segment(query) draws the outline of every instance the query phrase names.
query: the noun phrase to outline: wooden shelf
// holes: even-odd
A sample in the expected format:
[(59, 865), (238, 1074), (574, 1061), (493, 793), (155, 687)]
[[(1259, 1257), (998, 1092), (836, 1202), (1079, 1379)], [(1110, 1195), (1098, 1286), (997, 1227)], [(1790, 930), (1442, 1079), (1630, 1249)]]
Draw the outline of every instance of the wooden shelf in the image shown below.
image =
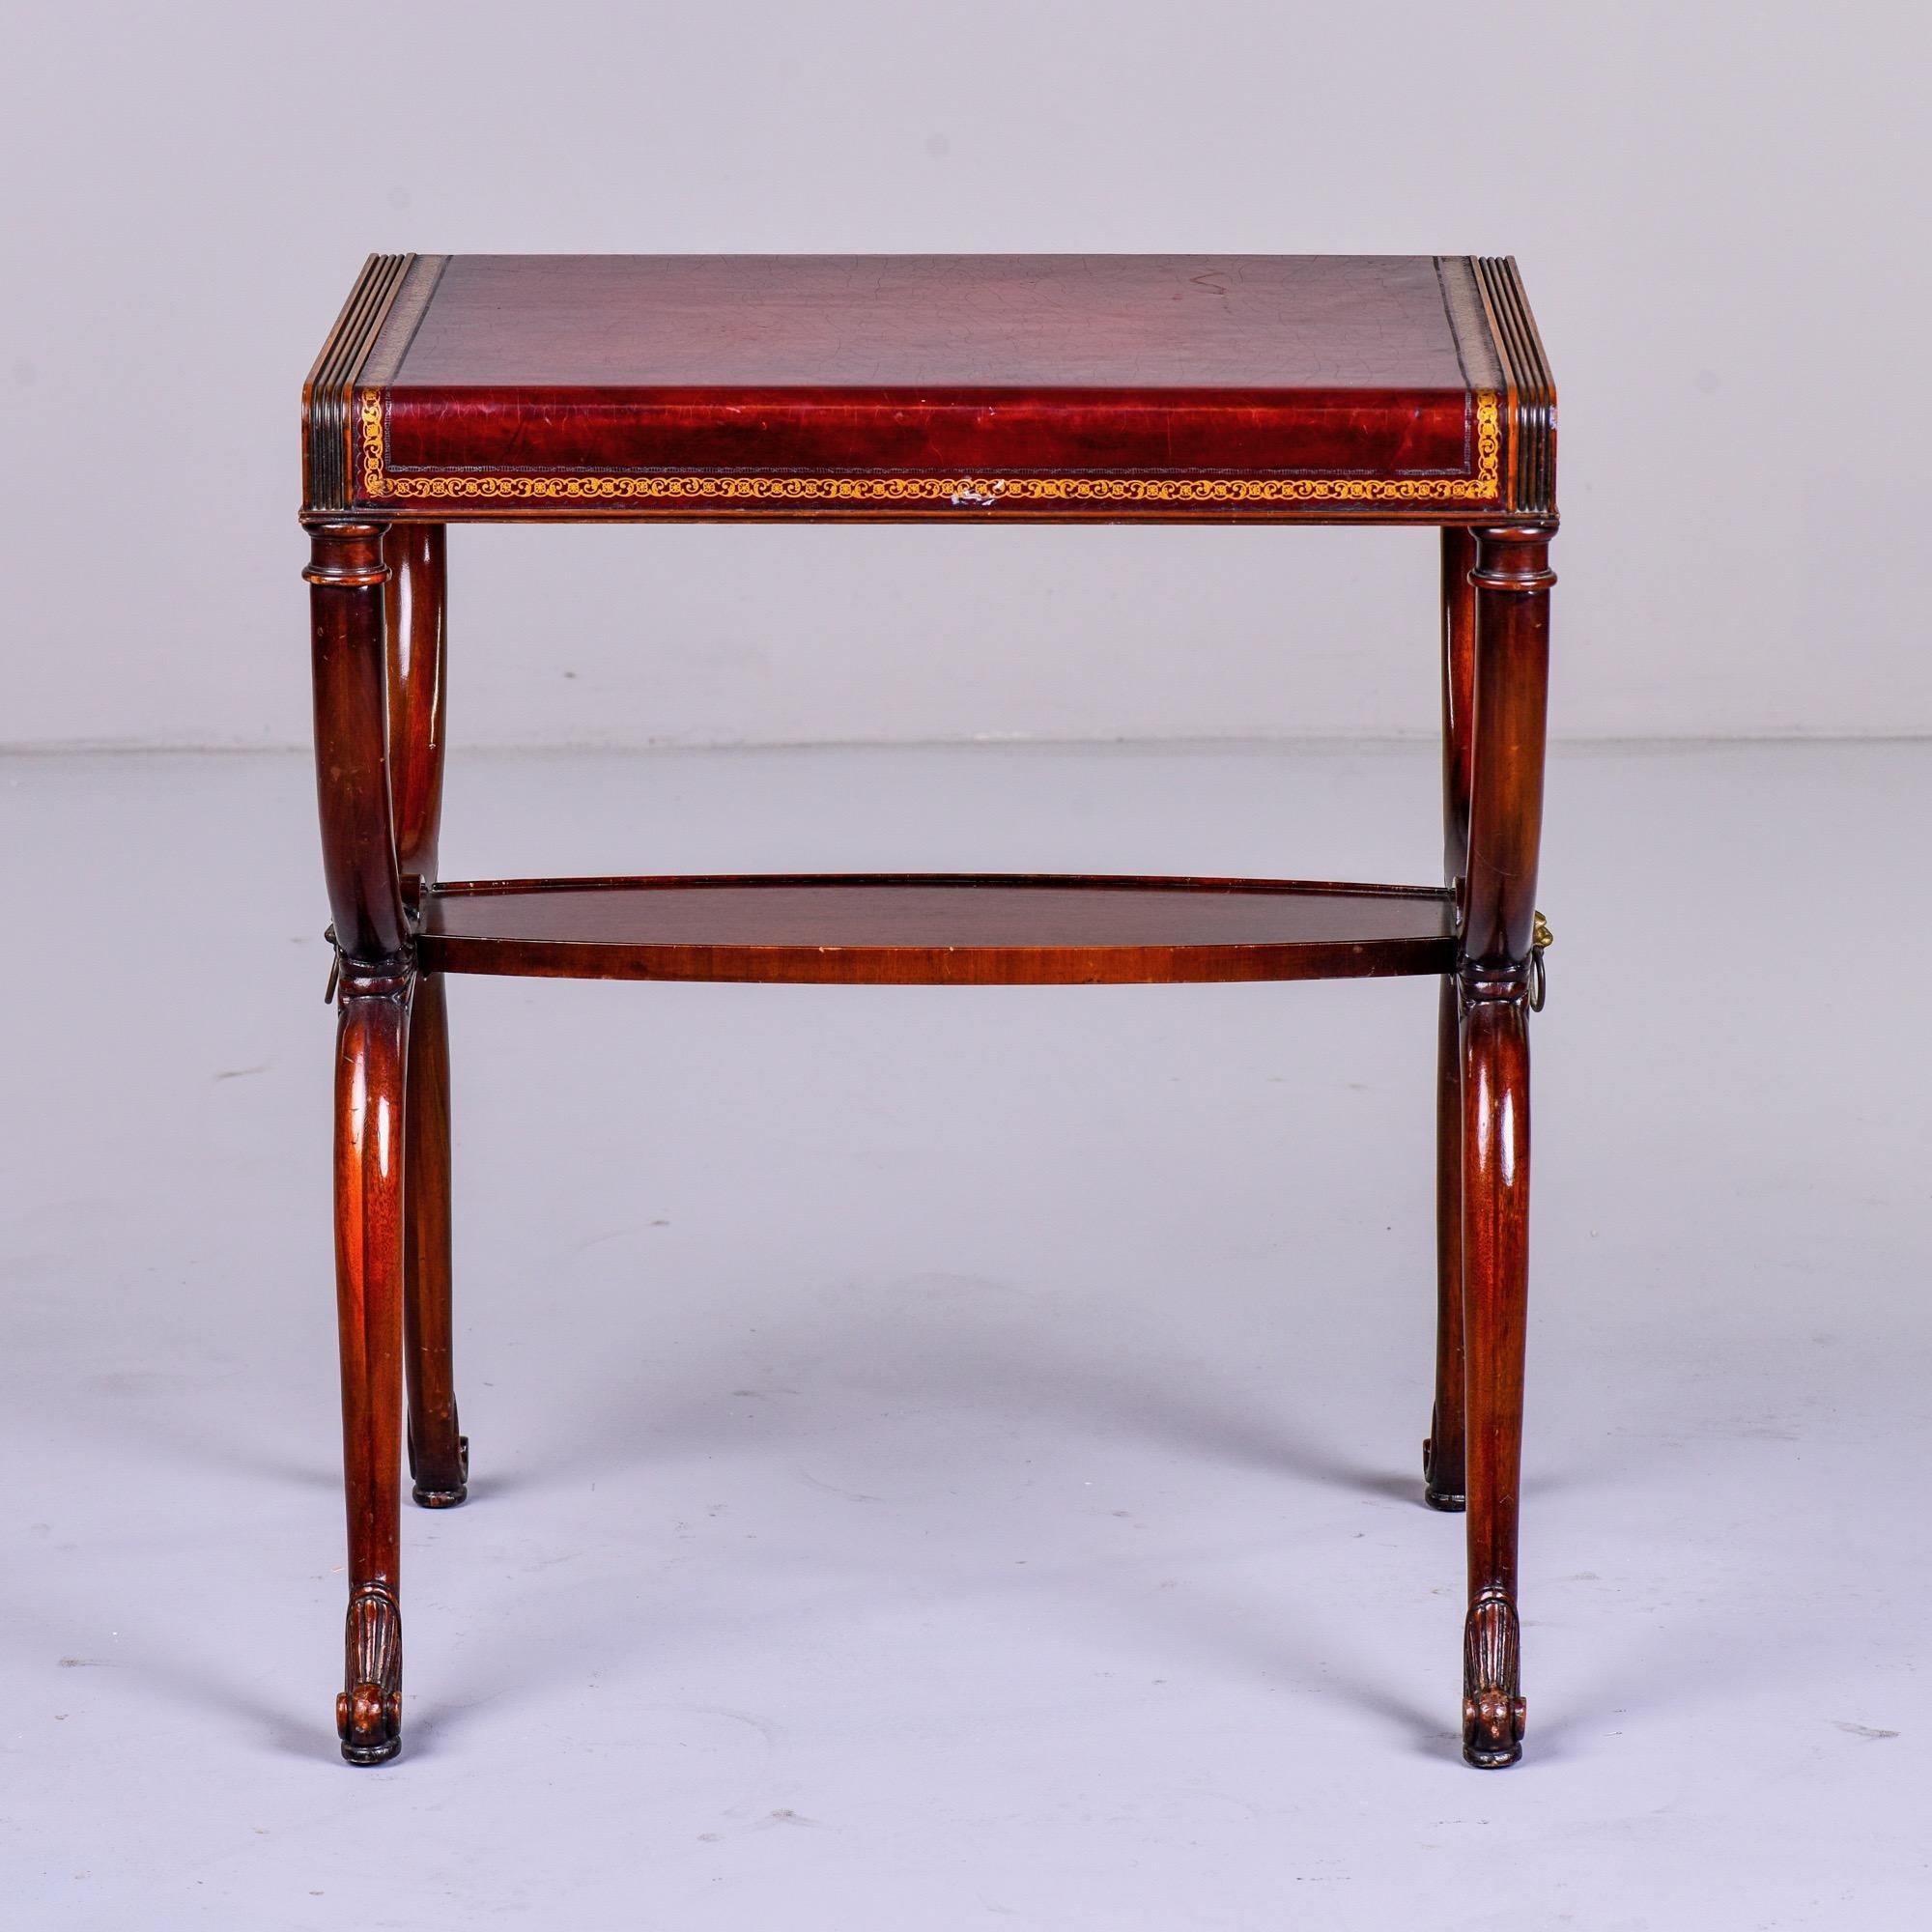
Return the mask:
[(825, 983), (994, 984), (1194, 982), (1444, 974), (1455, 967), (1454, 896), (1445, 889), (1238, 879), (935, 874), (834, 874), (564, 879), (478, 882), (432, 887), (422, 902), (420, 959), (425, 971), (546, 977)]

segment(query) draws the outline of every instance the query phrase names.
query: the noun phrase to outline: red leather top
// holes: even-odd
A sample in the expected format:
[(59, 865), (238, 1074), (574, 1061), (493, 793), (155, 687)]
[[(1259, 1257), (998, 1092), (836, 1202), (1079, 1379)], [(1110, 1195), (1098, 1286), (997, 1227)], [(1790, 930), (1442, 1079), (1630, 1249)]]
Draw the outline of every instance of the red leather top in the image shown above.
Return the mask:
[(1224, 495), (1228, 504), (1501, 505), (1511, 454), (1497, 443), (1512, 377), (1478, 265), (1463, 257), (1089, 256), (741, 257), (481, 256), (387, 258), (386, 281), (363, 294), (362, 345), (349, 357), (339, 428), (311, 406), (311, 440), (329, 461), (342, 435), (354, 501), (538, 514), (682, 505), (919, 508), (1218, 502), (1208, 481), (1274, 484)]

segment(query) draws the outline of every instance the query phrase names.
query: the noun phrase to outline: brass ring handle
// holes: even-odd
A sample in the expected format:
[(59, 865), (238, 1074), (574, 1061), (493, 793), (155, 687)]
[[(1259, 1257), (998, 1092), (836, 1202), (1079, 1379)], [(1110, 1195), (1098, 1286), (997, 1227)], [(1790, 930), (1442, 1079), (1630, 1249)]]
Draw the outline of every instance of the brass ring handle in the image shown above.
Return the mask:
[(1553, 943), (1553, 933), (1539, 909), (1534, 915), (1529, 975), (1528, 1008), (1533, 1012), (1542, 1012), (1547, 997), (1547, 975), (1544, 959), (1545, 952)]

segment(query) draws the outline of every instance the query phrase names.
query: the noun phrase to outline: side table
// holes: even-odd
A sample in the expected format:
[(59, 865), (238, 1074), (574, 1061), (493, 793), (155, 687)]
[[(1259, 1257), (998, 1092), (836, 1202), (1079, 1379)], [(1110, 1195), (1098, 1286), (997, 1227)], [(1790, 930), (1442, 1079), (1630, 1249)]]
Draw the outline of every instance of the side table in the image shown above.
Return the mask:
[[(419, 1505), (461, 1504), (469, 1470), (451, 1372), (446, 975), (972, 985), (1439, 976), (1436, 1375), (1424, 1493), (1437, 1509), (1468, 1509), (1463, 1731), (1468, 1763), (1500, 1768), (1521, 1755), (1517, 1560), (1529, 1184), (1528, 1031), (1548, 936), (1534, 906), (1543, 785), (1555, 435), (1554, 389), (1514, 261), (1464, 257), (370, 257), (310, 375), (302, 403), (321, 836), (336, 952), (335, 1232), (350, 1554), (341, 1749), (356, 1765), (392, 1758), (401, 1745), (400, 1469), (406, 1448)], [(852, 520), (1354, 523), (1432, 526), (1440, 530), (1445, 855), (1441, 888), (1245, 879), (1005, 875), (774, 875), (441, 881), (437, 865), (443, 743), (445, 526), (454, 521)]]

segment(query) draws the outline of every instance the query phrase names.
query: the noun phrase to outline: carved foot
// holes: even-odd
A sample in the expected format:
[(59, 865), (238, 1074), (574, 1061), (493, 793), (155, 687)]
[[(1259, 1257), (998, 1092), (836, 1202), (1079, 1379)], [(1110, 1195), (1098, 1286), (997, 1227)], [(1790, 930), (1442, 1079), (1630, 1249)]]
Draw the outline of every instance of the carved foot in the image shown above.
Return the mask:
[(453, 1508), (466, 1502), (469, 1459), (469, 1445), (467, 1435), (458, 1435), (455, 1470), (420, 1471), (412, 1430), (407, 1443), (409, 1466), (412, 1481), (412, 1498), (418, 1506), (428, 1509)]
[(1463, 1730), (1464, 1761), (1480, 1769), (1506, 1768), (1520, 1759), (1526, 1707), (1520, 1693), (1520, 1627), (1517, 1609), (1505, 1595), (1485, 1591), (1470, 1609), (1465, 1626)]
[(373, 1586), (358, 1590), (350, 1601), (345, 1628), (346, 1690), (337, 1697), (336, 1716), (342, 1754), (349, 1763), (361, 1766), (381, 1764), (397, 1756), (401, 1744), (401, 1619), (396, 1601), (384, 1589)]
[(1462, 1513), (1466, 1507), (1466, 1495), (1463, 1489), (1463, 1473), (1462, 1467), (1438, 1472), (1435, 1463), (1434, 1435), (1423, 1443), (1423, 1467), (1425, 1478), (1425, 1502), (1434, 1510)]

